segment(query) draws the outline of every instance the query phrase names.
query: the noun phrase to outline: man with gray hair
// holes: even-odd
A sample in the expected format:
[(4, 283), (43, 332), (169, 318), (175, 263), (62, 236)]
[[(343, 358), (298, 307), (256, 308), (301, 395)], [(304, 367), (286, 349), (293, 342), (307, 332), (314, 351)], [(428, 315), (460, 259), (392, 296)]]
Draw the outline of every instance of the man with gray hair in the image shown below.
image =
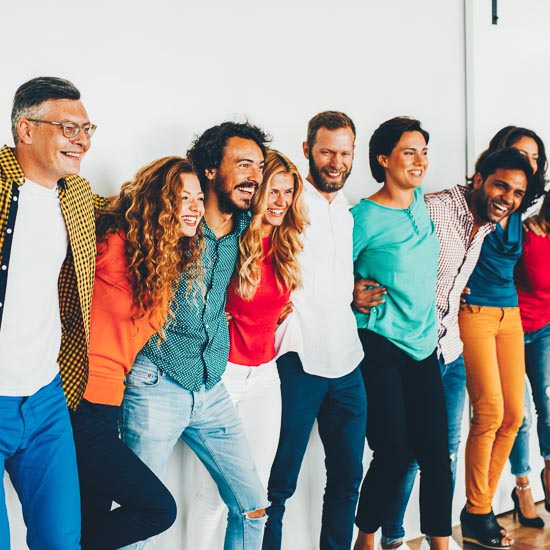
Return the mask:
[[(0, 458), (20, 498), (27, 529), (27, 544), (31, 550), (71, 550), (80, 548), (80, 504), (76, 458), (69, 415), (63, 389), (70, 407), (74, 408), (80, 400), (86, 383), (90, 306), (94, 279), (95, 255), (94, 199), (88, 182), (78, 176), (81, 161), (89, 148), (95, 125), (91, 124), (77, 89), (68, 81), (52, 77), (39, 77), (20, 86), (15, 95), (12, 114), (12, 131), (16, 148), (5, 146), (0, 150)], [(0, 499), (0, 548), (10, 548), (9, 528), (4, 494)]]

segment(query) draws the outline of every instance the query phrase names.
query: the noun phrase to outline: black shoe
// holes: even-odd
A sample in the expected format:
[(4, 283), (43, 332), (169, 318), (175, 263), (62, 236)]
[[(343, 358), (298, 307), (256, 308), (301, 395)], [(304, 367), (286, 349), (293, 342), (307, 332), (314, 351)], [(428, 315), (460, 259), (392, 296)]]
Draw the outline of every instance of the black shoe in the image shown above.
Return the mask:
[(550, 504), (548, 503), (547, 488), (545, 482), (545, 471), (544, 468), (541, 472), (540, 476), (543, 489), (545, 498), (544, 504), (546, 511), (550, 512)]
[(476, 547), (486, 549), (498, 549), (503, 550), (511, 548), (511, 545), (502, 541), (507, 536), (502, 534), (501, 527), (496, 521), (493, 513), (483, 514), (473, 514), (468, 512), (464, 506), (460, 515), (463, 543), (475, 546)]
[(529, 488), (529, 485), (522, 487), (517, 487), (512, 490), (511, 497), (514, 504), (513, 517), (515, 521), (517, 516), (521, 525), (526, 527), (539, 528), (544, 528), (545, 523), (542, 518), (537, 516), (533, 518), (528, 518), (524, 516), (520, 507), (519, 502), (519, 498), (517, 494), (516, 489), (523, 490)]

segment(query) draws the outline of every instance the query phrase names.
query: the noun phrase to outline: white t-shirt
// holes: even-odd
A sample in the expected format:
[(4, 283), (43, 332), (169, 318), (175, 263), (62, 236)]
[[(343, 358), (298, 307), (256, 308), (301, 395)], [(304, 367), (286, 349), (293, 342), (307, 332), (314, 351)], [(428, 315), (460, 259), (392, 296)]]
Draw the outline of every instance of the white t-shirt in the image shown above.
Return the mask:
[(58, 292), (58, 280), (61, 267), (67, 253), (67, 232), (60, 205), (57, 188), (49, 189), (27, 180), (20, 188), (18, 211), (13, 235), (2, 323), (0, 330), (0, 396), (29, 396), (51, 382), (58, 372), (57, 357), (60, 349), (61, 331)]
[(311, 183), (304, 179), (304, 201), (310, 223), (306, 228), (303, 238), (304, 247), (299, 259), (302, 277), (302, 285), (292, 293), (293, 314), (281, 329), (287, 334), (279, 335), (283, 341), (281, 351), (298, 351), (305, 372), (328, 378), (341, 377), (353, 371), (363, 359), (363, 351), (358, 335), (355, 318), (351, 309), (354, 283), (353, 266), (353, 219), (349, 209), (349, 204), (342, 191), (338, 192), (330, 204)]

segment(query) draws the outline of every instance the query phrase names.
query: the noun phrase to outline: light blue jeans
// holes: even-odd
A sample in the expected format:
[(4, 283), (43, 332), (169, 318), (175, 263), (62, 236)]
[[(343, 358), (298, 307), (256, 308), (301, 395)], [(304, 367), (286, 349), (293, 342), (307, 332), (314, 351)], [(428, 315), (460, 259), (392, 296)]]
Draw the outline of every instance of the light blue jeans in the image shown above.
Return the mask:
[[(531, 391), (537, 414), (537, 430), (539, 442), (540, 453), (544, 460), (550, 460), (550, 323), (540, 329), (524, 334), (526, 371), (531, 387)], [(512, 474), (519, 477), (528, 475), (531, 469), (529, 463), (529, 430), (531, 425), (530, 398), (526, 385), (525, 408), (525, 416), (515, 441), (510, 457), (511, 468)]]
[[(124, 441), (153, 471), (159, 478), (163, 479), (170, 454), (179, 438), (185, 441), (203, 463), (216, 483), (221, 496), (228, 509), (228, 519), (225, 537), (224, 550), (258, 550), (261, 546), (265, 517), (251, 518), (246, 514), (268, 507), (266, 492), (260, 481), (251, 455), (243, 426), (233, 403), (222, 382), (207, 390), (203, 387), (195, 392), (186, 390), (164, 373), (143, 355), (139, 355), (127, 377), (122, 416), (122, 436)], [(143, 542), (126, 548), (138, 549), (143, 547)]]
[[(439, 361), (440, 368), (448, 417), (448, 441), (453, 481), (453, 488), (455, 483), (457, 455), (459, 447), (466, 391), (466, 378), (464, 362), (462, 355), (447, 365), (440, 356)], [(404, 476), (395, 499), (393, 508), (382, 526), (382, 543), (389, 546), (403, 540), (405, 533), (403, 526), (403, 520), (410, 496), (419, 467), (417, 461), (413, 461)]]

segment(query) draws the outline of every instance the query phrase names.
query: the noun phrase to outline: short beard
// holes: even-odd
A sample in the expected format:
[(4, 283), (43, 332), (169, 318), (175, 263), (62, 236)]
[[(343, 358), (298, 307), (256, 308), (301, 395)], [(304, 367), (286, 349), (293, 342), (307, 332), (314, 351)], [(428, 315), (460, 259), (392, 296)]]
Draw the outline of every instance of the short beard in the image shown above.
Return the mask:
[(481, 188), (474, 191), (473, 201), (476, 211), (478, 218), (485, 223), (489, 222), (493, 223), (489, 215), (489, 202), (487, 197), (483, 188)]
[(341, 181), (337, 183), (333, 183), (329, 182), (325, 179), (323, 175), (317, 167), (311, 154), (309, 157), (309, 171), (317, 189), (320, 191), (328, 193), (333, 193), (338, 191), (343, 188), (345, 183), (347, 179), (351, 173), (351, 169), (347, 172), (342, 175)]
[(247, 207), (242, 208), (236, 204), (232, 199), (230, 194), (226, 192), (223, 186), (223, 181), (217, 176), (213, 183), (213, 190), (216, 195), (218, 199), (218, 205), (221, 212), (228, 214), (236, 215), (242, 212), (247, 211), (250, 207), (250, 203)]

